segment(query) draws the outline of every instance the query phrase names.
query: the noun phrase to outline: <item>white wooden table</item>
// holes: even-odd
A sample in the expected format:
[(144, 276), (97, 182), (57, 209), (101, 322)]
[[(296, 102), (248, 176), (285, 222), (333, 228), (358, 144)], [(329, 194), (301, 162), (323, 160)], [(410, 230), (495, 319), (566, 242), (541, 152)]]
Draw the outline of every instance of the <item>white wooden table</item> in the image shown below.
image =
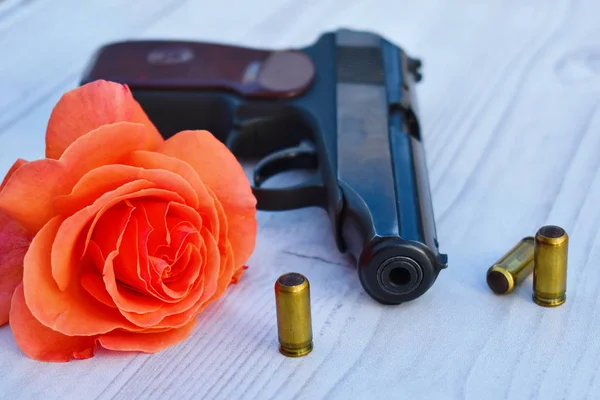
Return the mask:
[[(309, 45), (324, 31), (341, 27), (375, 30), (424, 60), (424, 81), (417, 86), (440, 243), (451, 262), (430, 291), (416, 301), (397, 307), (382, 307), (364, 294), (351, 259), (337, 253), (325, 212), (313, 208), (284, 213), (261, 213), (258, 243), (245, 278), (226, 297), (206, 310), (188, 341), (155, 355), (100, 352), (93, 359), (63, 364), (47, 364), (30, 361), (16, 347), (9, 327), (0, 328), (0, 399), (137, 398), (218, 399), (325, 398), (594, 399), (600, 398), (600, 127), (600, 3), (596, 0), (379, 1), (363, 0), (262, 0), (258, 1), (120, 0), (0, 0), (0, 174), (4, 174), (15, 158), (37, 159), (43, 156), (45, 125), (52, 107), (63, 92), (75, 87), (91, 54), (105, 42), (130, 38), (182, 38), (271, 48)], [(555, 309), (544, 309), (531, 302), (531, 277), (509, 297), (494, 296), (485, 284), (485, 270), (523, 236), (530, 235), (547, 222), (563, 226), (571, 236), (567, 304)], [(273, 289), (275, 278), (290, 269), (307, 275), (312, 285), (315, 349), (308, 357), (288, 360), (277, 352)]]

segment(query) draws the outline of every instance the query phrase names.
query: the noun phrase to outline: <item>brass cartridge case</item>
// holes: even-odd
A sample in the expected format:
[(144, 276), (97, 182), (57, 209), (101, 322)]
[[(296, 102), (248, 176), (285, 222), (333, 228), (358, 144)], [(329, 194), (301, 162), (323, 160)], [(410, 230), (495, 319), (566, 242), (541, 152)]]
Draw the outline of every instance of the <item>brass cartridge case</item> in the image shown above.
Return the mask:
[(275, 284), (276, 311), (277, 315), (278, 336), (280, 345), (279, 349), (282, 354), (289, 357), (300, 357), (309, 354), (313, 348), (313, 341), (310, 298), (310, 287), (309, 282), (303, 275), (296, 273), (288, 273), (279, 277)]
[(549, 307), (554, 307), (563, 304), (566, 300), (567, 272), (568, 244), (568, 235), (561, 227), (549, 225), (540, 228), (535, 237), (534, 260), (533, 299), (538, 305)]
[(509, 293), (521, 282), (532, 273), (534, 265), (534, 237), (525, 237), (511, 249), (499, 260), (488, 269), (486, 280), (491, 290), (498, 294), (505, 294)]

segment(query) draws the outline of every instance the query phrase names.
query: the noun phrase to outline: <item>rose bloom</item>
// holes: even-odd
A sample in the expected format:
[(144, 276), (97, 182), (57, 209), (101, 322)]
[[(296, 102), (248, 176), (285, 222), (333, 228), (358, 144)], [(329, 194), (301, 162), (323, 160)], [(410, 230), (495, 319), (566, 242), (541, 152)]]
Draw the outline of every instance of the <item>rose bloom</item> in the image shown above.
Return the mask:
[(257, 228), (256, 202), (242, 167), (226, 147), (207, 131), (183, 131), (165, 141), (124, 85), (97, 80), (65, 94), (53, 110), (46, 133), (46, 158), (30, 162), (18, 160), (7, 174), (0, 188), (0, 324), (9, 322), (17, 344), (29, 358), (46, 361), (65, 361), (92, 357), (98, 344), (110, 350), (158, 352), (188, 337), (199, 313), (208, 305), (222, 296), (230, 284), (238, 281), (254, 248)]

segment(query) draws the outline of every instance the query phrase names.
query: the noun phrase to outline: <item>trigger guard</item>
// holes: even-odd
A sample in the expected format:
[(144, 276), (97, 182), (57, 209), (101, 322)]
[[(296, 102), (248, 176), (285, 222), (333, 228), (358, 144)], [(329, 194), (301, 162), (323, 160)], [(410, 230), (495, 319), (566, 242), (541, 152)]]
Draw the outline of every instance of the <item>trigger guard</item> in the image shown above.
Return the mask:
[(280, 211), (296, 209), (315, 206), (325, 208), (326, 202), (325, 189), (319, 175), (315, 174), (313, 178), (302, 184), (292, 186), (283, 188), (273, 188), (266, 189), (258, 187), (252, 187), (253, 193), (257, 201), (257, 209), (267, 211)]
[(302, 141), (299, 146), (281, 150), (271, 154), (260, 161), (256, 166), (254, 171), (253, 180), (255, 186), (259, 187), (268, 179), (282, 172), (297, 169), (316, 169), (318, 166), (318, 160), (316, 151), (310, 142)]

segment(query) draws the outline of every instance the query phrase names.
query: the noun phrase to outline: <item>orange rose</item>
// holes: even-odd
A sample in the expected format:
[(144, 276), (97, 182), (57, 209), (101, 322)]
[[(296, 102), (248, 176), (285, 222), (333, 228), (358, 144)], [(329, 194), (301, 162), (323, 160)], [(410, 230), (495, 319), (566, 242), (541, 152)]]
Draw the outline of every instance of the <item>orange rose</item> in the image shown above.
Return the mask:
[[(0, 195), (0, 238), (15, 237), (14, 243), (0, 248), (10, 255), (0, 259), (0, 292), (0, 324), (9, 299), (2, 292), (12, 292), (9, 320), (17, 344), (30, 358), (46, 361), (61, 361), (93, 357), (97, 343), (111, 350), (156, 352), (183, 340), (190, 334), (197, 316), (208, 304), (221, 297), (229, 285), (240, 278), (245, 263), (254, 249), (256, 234), (256, 202), (241, 166), (225, 146), (206, 131), (183, 131), (165, 141), (134, 99), (126, 86), (98, 80), (65, 94), (52, 112), (46, 135), (46, 158), (31, 162), (17, 161), (5, 179)], [(22, 283), (20, 279), (20, 259), (32, 236), (32, 240), (23, 260)]]

